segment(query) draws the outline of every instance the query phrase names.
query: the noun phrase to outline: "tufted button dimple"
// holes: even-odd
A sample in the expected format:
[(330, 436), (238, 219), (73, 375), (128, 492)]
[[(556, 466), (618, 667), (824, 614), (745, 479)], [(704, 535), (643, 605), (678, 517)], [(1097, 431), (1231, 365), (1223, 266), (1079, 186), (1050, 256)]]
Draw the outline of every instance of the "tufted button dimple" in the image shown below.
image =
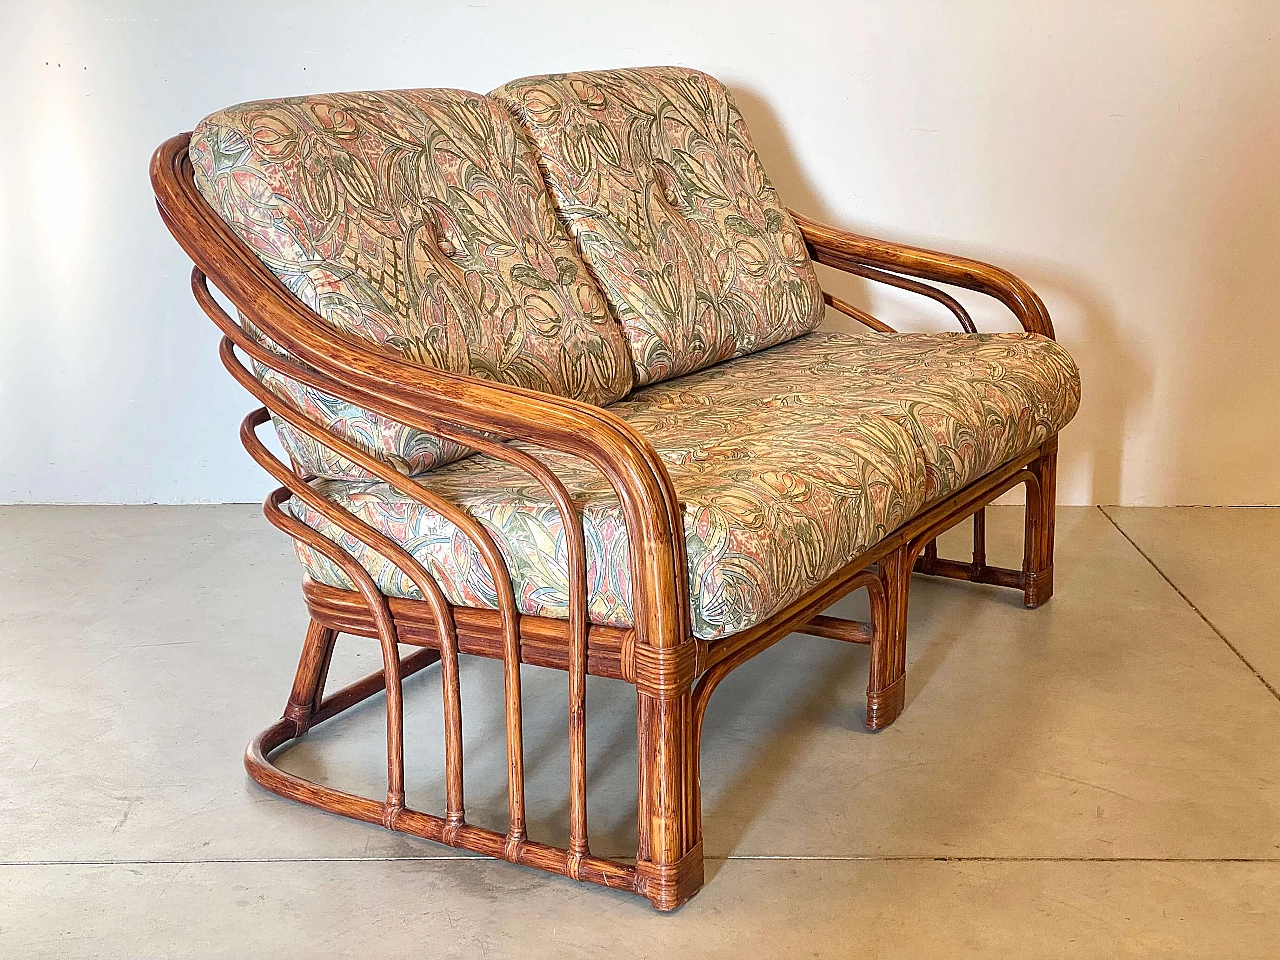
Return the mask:
[(451, 260), (456, 259), (462, 254), (462, 248), (452, 237), (448, 222), (436, 206), (437, 201), (428, 201), (422, 208), (424, 223), (430, 235), (431, 240), (442, 255)]
[(659, 188), (659, 195), (667, 206), (678, 213), (685, 205), (684, 200), (676, 185), (676, 178), (672, 170), (664, 163), (656, 163), (653, 167), (654, 178)]

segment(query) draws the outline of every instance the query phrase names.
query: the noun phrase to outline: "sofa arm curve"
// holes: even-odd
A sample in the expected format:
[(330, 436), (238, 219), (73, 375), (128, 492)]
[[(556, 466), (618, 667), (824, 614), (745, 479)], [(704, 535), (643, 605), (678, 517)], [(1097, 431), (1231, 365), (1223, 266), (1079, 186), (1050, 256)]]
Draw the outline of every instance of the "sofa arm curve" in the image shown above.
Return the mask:
[[(161, 218), (195, 265), (264, 335), (285, 350), (321, 389), (372, 412), (431, 434), (449, 429), (531, 444), (581, 457), (600, 470), (618, 496), (632, 541), (632, 564), (636, 587), (636, 637), (656, 647), (677, 646), (691, 635), (687, 564), (678, 497), (666, 468), (650, 443), (619, 416), (587, 403), (416, 364), (328, 326), (295, 297), (265, 265), (245, 247), (196, 189), (187, 149), (189, 134), (181, 134), (163, 142), (151, 159), (151, 179)], [(197, 299), (223, 331), (244, 349), (243, 332), (206, 291), (204, 300), (197, 288)]]
[(792, 214), (816, 262), (847, 271), (850, 266), (863, 266), (974, 290), (997, 299), (1011, 311), (1025, 330), (1053, 339), (1055, 335), (1049, 313), (1042, 300), (1028, 284), (1007, 270), (978, 260), (859, 235), (810, 219), (792, 210)]

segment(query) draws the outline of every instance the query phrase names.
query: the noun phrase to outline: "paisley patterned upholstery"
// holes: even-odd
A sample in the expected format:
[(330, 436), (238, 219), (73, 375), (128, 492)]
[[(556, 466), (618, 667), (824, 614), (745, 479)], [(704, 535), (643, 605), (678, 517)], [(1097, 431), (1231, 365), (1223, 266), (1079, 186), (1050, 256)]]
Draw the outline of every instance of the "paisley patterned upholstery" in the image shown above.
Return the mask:
[[(1072, 418), (1078, 402), (1079, 380), (1073, 363), (1056, 343), (1033, 334), (815, 334), (644, 390), (611, 407), (650, 440), (667, 465), (684, 508), (694, 632), (709, 640), (746, 629), (792, 601), (921, 510), (928, 500), (952, 492), (1048, 438)], [(506, 558), (523, 613), (567, 617), (567, 565), (559, 514), (540, 488), (514, 469), (479, 456), (439, 469), (421, 479), (431, 489), (469, 510), (492, 532)], [(491, 578), (467, 539), (438, 515), (378, 483), (317, 481), (320, 492), (402, 544), (434, 574), (453, 603), (491, 607), (497, 604)], [(605, 481), (583, 461), (540, 451), (584, 511), (592, 621), (627, 626), (632, 608), (627, 537), (620, 510)], [(418, 596), (398, 569), (297, 501), (290, 501), (295, 515), (356, 555), (389, 596)], [(349, 587), (343, 574), (329, 561), (300, 545), (298, 554), (313, 578), (334, 586)]]
[[(421, 363), (611, 407), (649, 440), (667, 465), (681, 500), (695, 634), (709, 640), (744, 630), (795, 600), (926, 507), (1049, 438), (1073, 417), (1079, 400), (1079, 375), (1065, 350), (1035, 334), (816, 334), (823, 300), (802, 239), (764, 173), (740, 114), (720, 83), (693, 70), (659, 67), (530, 78), (505, 85), (490, 98), (451, 89), (357, 93), (257, 102), (223, 110), (199, 124), (189, 147), (200, 191), (285, 285), (328, 324)], [(520, 471), (258, 368), (262, 380), (321, 424), (470, 512), (490, 530), (505, 556), (520, 608), (526, 614), (567, 618), (568, 580), (564, 534), (558, 512), (541, 487)], [(360, 468), (277, 422), (285, 447), (319, 492), (405, 546), (438, 580), (452, 603), (495, 607), (493, 579), (471, 542), (441, 516), (366, 475)], [(581, 508), (586, 529), (591, 620), (628, 626), (633, 610), (627, 531), (613, 491), (593, 467), (572, 457), (539, 450)], [(395, 566), (295, 499), (288, 509), (357, 557), (387, 595), (417, 597), (417, 590)], [(335, 587), (352, 586), (331, 561), (297, 544), (309, 576)], [(247, 322), (249, 334), (279, 350)]]
[(655, 67), (532, 77), (508, 83), (490, 94), (510, 104), (541, 153), (542, 168), (560, 212), (624, 330), (632, 350), (637, 385), (671, 378), (786, 341), (817, 327), (824, 310), (821, 292), (801, 235), (765, 173), (741, 115), (726, 88), (710, 76), (682, 67)]
[[(479, 95), (455, 90), (414, 90), (341, 94), (254, 102), (220, 111), (199, 124), (189, 145), (198, 187), (242, 239), (304, 304), (341, 331), (373, 341), (424, 364), (595, 403), (616, 401), (630, 391), (633, 376), (627, 347), (572, 242), (556, 219), (531, 147), (501, 104)], [(411, 474), (457, 459), (466, 450), (364, 411), (286, 378), (258, 370), (268, 386), (373, 455)], [(362, 470), (276, 422), (287, 450), (304, 471), (335, 478), (369, 478)]]
[(1070, 355), (1054, 341), (1031, 333), (970, 334), (958, 333), (901, 334), (816, 332), (769, 350), (646, 390), (646, 400), (684, 408), (699, 404), (705, 409), (809, 409), (820, 417), (835, 409), (848, 418), (870, 414), (885, 416), (907, 429), (922, 455), (927, 475), (926, 503), (950, 494), (1043, 442), (1074, 418), (1080, 399), (1080, 375)]

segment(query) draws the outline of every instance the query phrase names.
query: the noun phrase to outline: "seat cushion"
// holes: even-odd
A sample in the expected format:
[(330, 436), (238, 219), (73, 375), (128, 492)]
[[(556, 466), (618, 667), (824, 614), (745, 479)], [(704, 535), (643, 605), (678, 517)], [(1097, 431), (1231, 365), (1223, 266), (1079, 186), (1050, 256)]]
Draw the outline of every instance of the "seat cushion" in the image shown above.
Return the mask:
[(767, 177), (741, 114), (725, 86), (706, 74), (680, 67), (652, 67), (530, 77), (503, 85), (491, 94), (509, 104), (539, 150), (542, 168), (556, 204), (623, 329), (631, 347), (637, 384), (648, 384), (694, 371), (783, 342), (818, 327), (824, 310), (821, 292), (801, 234)]
[[(744, 630), (792, 601), (870, 547), (919, 509), (926, 479), (915, 444), (902, 426), (876, 414), (851, 418), (836, 408), (751, 409), (651, 401), (644, 394), (609, 408), (634, 424), (653, 444), (668, 467), (682, 504), (691, 590), (693, 631), (708, 640)], [(542, 489), (521, 472), (478, 455), (424, 475), (419, 481), (471, 512), (492, 533), (506, 559), (522, 613), (567, 618), (568, 577), (564, 538), (558, 513)], [(495, 607), (493, 583), (475, 548), (449, 521), (380, 483), (322, 480), (314, 484), (323, 495), (399, 542), (434, 575), (453, 604)], [(619, 505), (606, 481), (581, 459), (539, 451), (582, 508), (586, 538), (591, 621), (621, 626), (632, 624), (633, 601), (627, 532)], [(357, 557), (387, 595), (417, 597), (419, 592), (397, 568), (295, 499), (292, 512)], [(346, 577), (330, 561), (299, 544), (298, 553), (312, 578), (334, 586), (349, 587)]]
[[(631, 360), (620, 332), (570, 238), (556, 219), (531, 147), (502, 104), (471, 92), (439, 89), (350, 93), (261, 101), (221, 110), (198, 124), (189, 146), (197, 187), (238, 235), (293, 293), (330, 325), (427, 365), (594, 403), (617, 401), (632, 388)], [(458, 447), (260, 369), (268, 386), (365, 451), (407, 473), (418, 473), (465, 455)], [(325, 477), (369, 478), (364, 471), (278, 422), (285, 446), (302, 469)]]
[[(748, 628), (802, 595), (934, 501), (1046, 441), (1073, 417), (1079, 398), (1079, 377), (1066, 351), (1048, 339), (1030, 334), (811, 334), (783, 345), (641, 390), (611, 408), (649, 439), (667, 466), (683, 506), (694, 633), (708, 640)], [(559, 514), (541, 489), (518, 471), (484, 457), (474, 457), (425, 475), (420, 481), (473, 514), (491, 531), (507, 559), (521, 612), (552, 617), (567, 617), (567, 565)], [(435, 575), (454, 604), (494, 607), (493, 583), (470, 542), (442, 517), (380, 483), (319, 481), (317, 490), (400, 543)], [(538, 454), (556, 471), (584, 512), (592, 622), (624, 626), (633, 622), (627, 535), (619, 506), (599, 473), (578, 459), (544, 452)], [(357, 556), (385, 593), (416, 597), (416, 588), (391, 564), (303, 504), (291, 501), (294, 514)], [(299, 555), (313, 579), (347, 588), (347, 579), (330, 561), (299, 545)]]
[(760, 353), (644, 390), (635, 397), (652, 408), (668, 405), (676, 408), (812, 410), (820, 418), (835, 415), (855, 418), (870, 414), (887, 417), (908, 431), (921, 454), (927, 475), (926, 503), (945, 497), (1049, 439), (1074, 417), (1080, 398), (1080, 375), (1070, 355), (1053, 340), (1031, 333), (966, 334), (962, 333), (867, 333), (816, 332)]

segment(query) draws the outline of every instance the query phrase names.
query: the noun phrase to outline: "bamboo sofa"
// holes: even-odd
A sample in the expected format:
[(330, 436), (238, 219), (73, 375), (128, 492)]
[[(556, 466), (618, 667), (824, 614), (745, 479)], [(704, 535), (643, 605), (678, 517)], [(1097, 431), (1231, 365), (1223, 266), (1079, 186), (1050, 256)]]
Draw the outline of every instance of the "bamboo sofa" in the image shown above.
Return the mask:
[[(710, 695), (729, 672), (793, 632), (870, 645), (867, 727), (887, 726), (904, 707), (907, 601), (912, 572), (1017, 588), (1033, 608), (1052, 595), (1056, 435), (1077, 410), (1080, 381), (1039, 297), (1014, 275), (983, 263), (847, 233), (790, 212), (780, 204), (729, 92), (709, 75), (662, 66), (524, 78), (484, 96), (452, 89), (366, 92), (261, 101), (222, 110), (157, 149), (150, 170), (161, 217), (191, 259), (193, 295), (222, 333), (221, 362), (261, 404), (240, 429), (247, 451), (281, 485), (265, 502), (266, 517), (295, 540), (311, 620), (284, 715), (248, 745), (246, 769), (267, 790), (350, 818), (643, 896), (665, 911), (689, 899), (704, 883), (698, 771), (701, 727)], [(633, 683), (637, 691), (638, 847), (634, 863), (593, 855), (587, 835), (586, 675)], [(526, 825), (520, 664), (568, 672), (569, 828), (567, 848), (530, 838)], [(312, 727), (385, 690), (388, 792), (372, 799), (309, 781), (274, 765), (270, 754)], [(474, 824), (465, 817), (459, 656), (503, 661), (508, 821), (502, 830)], [(406, 805), (401, 682), (438, 661), (443, 685), (445, 810), (438, 816)], [(962, 332), (905, 335), (820, 290), (813, 262), (940, 300), (958, 319)], [(1019, 483), (1027, 488), (1023, 569), (986, 563), (983, 507)], [(378, 640), (384, 668), (351, 686), (326, 692), (327, 667), (339, 633)], [(1005, 304), (1026, 332), (978, 335), (962, 304), (922, 279), (981, 292)], [(975, 550), (966, 563), (937, 556), (935, 537), (972, 516)], [(835, 601), (860, 588), (870, 594), (870, 624), (823, 615)], [(827, 305), (866, 325), (861, 335), (819, 332)], [(274, 457), (257, 432), (271, 419), (290, 462)], [(235, 320), (209, 290), (210, 279), (241, 315)]]

